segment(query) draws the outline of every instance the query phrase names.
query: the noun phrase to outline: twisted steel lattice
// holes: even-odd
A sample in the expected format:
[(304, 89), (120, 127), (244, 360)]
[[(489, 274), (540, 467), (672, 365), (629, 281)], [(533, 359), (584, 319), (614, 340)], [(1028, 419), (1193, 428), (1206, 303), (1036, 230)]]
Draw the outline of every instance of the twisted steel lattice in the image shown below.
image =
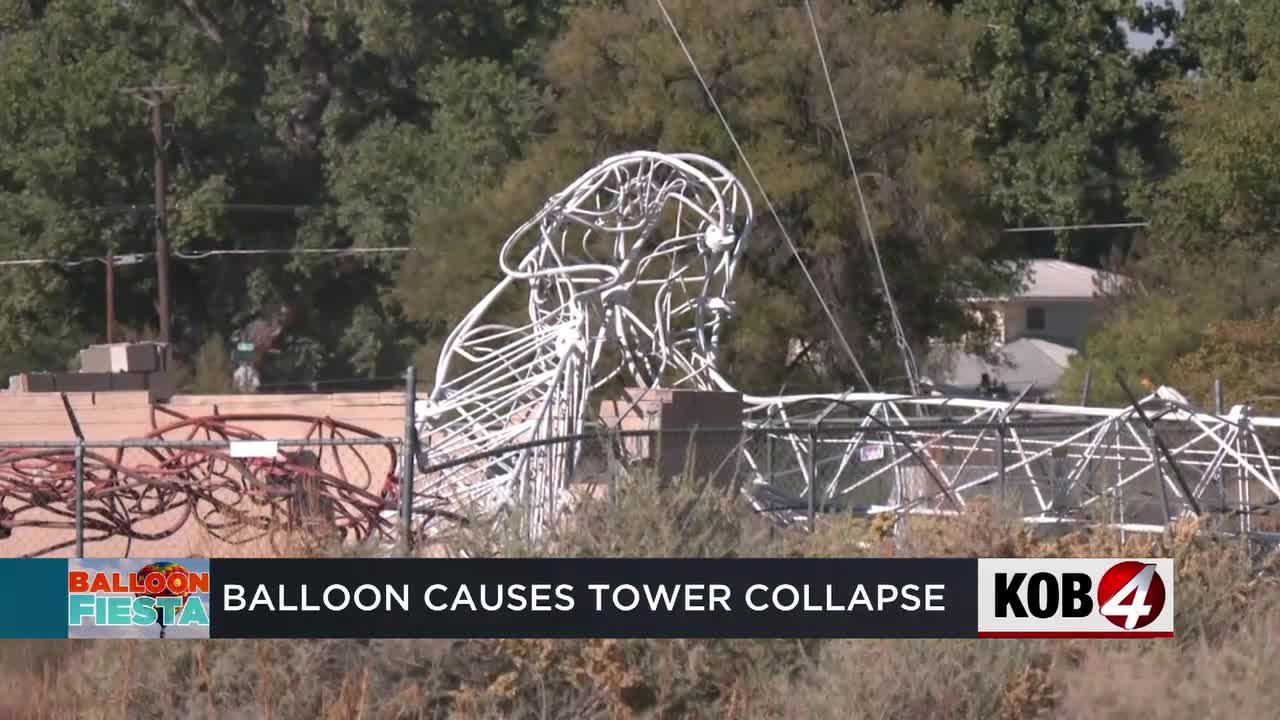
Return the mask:
[[(753, 214), (746, 189), (722, 165), (698, 156), (637, 152), (608, 159), (555, 196), (504, 243), (498, 262), (505, 277), (461, 322), (444, 345), (432, 395), (418, 408), (419, 429), (431, 466), (448, 468), (416, 478), (417, 511), (473, 512), (518, 507), (529, 513), (535, 529), (555, 520), (580, 453), (580, 441), (536, 443), (582, 433), (588, 396), (616, 378), (635, 388), (683, 388), (737, 391), (717, 370), (719, 335), (734, 306), (728, 296), (736, 265), (746, 250)], [(1280, 427), (1280, 418), (1251, 418), (1247, 406), (1220, 417), (1194, 408), (1173, 390), (1164, 387), (1129, 408), (1099, 408), (873, 393), (761, 396), (744, 394), (743, 433), (734, 453), (756, 487), (748, 488), (754, 505), (786, 520), (811, 497), (822, 506), (843, 501), (848, 511), (911, 513), (958, 512), (975, 497), (1012, 490), (1023, 495), (1027, 521), (1056, 522), (1095, 519), (1136, 529), (1161, 528), (1183, 516), (1217, 513), (1251, 532), (1251, 517), (1280, 501), (1280, 486), (1272, 470), (1280, 461), (1266, 450), (1261, 428)], [(1020, 432), (1010, 418), (1075, 419), (1080, 429), (1070, 432)], [(524, 308), (517, 323), (500, 323), (490, 318), (506, 301)], [(795, 481), (789, 484), (764, 461), (766, 443), (770, 463), (779, 452)], [(825, 430), (808, 441), (797, 431), (823, 423)], [(1124, 513), (1136, 498), (1159, 507)], [(863, 449), (878, 449), (874, 463), (861, 460)], [(1172, 448), (1162, 447), (1161, 434), (1178, 436)], [(475, 461), (451, 465), (449, 460), (466, 456)], [(938, 430), (939, 417), (953, 424)], [(850, 495), (864, 499), (849, 507)]]
[[(419, 414), (421, 439), (433, 463), (542, 439), (580, 433), (591, 392), (618, 378), (645, 388), (662, 384), (705, 388), (727, 386), (716, 370), (721, 330), (732, 309), (727, 294), (746, 244), (752, 213), (749, 195), (722, 165), (701, 156), (637, 152), (610, 158), (577, 179), (512, 234), (500, 249), (499, 264), (504, 276), (451, 333), (443, 347), (432, 393)], [(564, 487), (581, 450), (577, 442), (530, 447), (418, 480), (414, 513), (430, 520), (432, 511), (449, 507), (461, 512), (523, 507), (535, 528), (551, 520), (567, 500)], [(494, 318), (510, 303), (522, 308), (514, 322)]]
[[(1267, 446), (1280, 426), (1280, 417), (1253, 417), (1245, 404), (1220, 414), (1199, 410), (1171, 388), (1162, 387), (1128, 407), (1107, 408), (948, 397), (863, 393), (782, 397), (748, 406), (746, 424), (776, 443), (775, 452), (792, 457), (786, 491), (771, 494), (791, 505), (782, 515), (802, 520), (802, 504), (812, 491), (818, 504), (861, 513), (955, 514), (981, 499), (999, 498), (1014, 505), (1028, 524), (1101, 524), (1128, 531), (1161, 532), (1174, 522), (1197, 517), (1205, 528), (1270, 537), (1277, 528), (1272, 518), (1280, 505), (1280, 487), (1275, 472), (1280, 460)], [(821, 427), (815, 417), (836, 404), (850, 412), (838, 414), (814, 443), (776, 429)], [(744, 462), (759, 473), (759, 453), (744, 447)], [(860, 457), (870, 449), (874, 462)]]

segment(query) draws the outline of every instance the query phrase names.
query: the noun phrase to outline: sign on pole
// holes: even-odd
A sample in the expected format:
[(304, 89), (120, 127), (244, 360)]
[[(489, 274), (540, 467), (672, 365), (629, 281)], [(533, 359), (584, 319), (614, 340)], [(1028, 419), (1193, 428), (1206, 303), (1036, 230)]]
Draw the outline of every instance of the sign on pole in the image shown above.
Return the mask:
[(250, 364), (256, 360), (256, 347), (254, 343), (250, 342), (238, 342), (234, 348), (232, 356), (233, 362), (239, 363)]

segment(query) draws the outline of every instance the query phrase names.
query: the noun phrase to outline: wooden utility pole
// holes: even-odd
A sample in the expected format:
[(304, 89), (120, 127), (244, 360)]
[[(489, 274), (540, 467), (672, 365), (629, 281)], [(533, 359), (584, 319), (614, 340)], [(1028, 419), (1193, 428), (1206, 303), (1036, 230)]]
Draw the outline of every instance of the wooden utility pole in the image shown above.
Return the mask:
[(115, 316), (115, 309), (114, 305), (115, 297), (114, 268), (115, 260), (112, 254), (108, 253), (106, 260), (106, 339), (107, 344), (112, 344), (114, 340)]
[(159, 328), (161, 341), (167, 344), (170, 340), (170, 322), (171, 318), (170, 303), (169, 256), (167, 229), (167, 166), (165, 158), (166, 141), (163, 122), (163, 107), (172, 95), (182, 90), (183, 86), (157, 84), (151, 86), (124, 88), (123, 91), (144, 102), (151, 110), (151, 120), (154, 150), (154, 199), (156, 229), (155, 244), (157, 271)]
[(115, 277), (116, 267), (136, 264), (142, 261), (149, 254), (137, 254), (115, 255), (113, 250), (108, 252), (105, 258), (106, 272), (106, 344), (112, 344), (116, 338)]

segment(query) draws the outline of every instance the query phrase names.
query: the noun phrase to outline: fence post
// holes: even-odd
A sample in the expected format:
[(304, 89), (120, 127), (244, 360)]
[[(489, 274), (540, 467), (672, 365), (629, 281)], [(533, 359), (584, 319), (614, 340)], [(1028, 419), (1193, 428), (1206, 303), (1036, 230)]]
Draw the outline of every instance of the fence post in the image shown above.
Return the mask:
[[(611, 508), (616, 508), (618, 504), (617, 494), (618, 490), (617, 475), (620, 468), (620, 462), (611, 462), (607, 472), (609, 504)], [(620, 424), (609, 427), (610, 437), (609, 441), (610, 457), (616, 448), (622, 456), (625, 452), (625, 441), (620, 434), (621, 428)]]
[(765, 475), (765, 481), (771, 485), (774, 481), (774, 454), (773, 437), (769, 430), (769, 425), (766, 424), (765, 436), (766, 442)]
[(402, 448), (402, 456), (400, 486), (400, 509), (402, 552), (406, 556), (411, 554), (413, 546), (412, 532), (413, 490), (417, 445), (417, 435), (415, 417), (416, 393), (416, 369), (411, 365), (406, 369), (405, 400), (405, 427)]
[(816, 532), (816, 520), (815, 497), (818, 482), (816, 473), (817, 469), (816, 457), (817, 447), (817, 428), (811, 425), (809, 433), (809, 481), (808, 504), (809, 528), (811, 533)]
[(76, 558), (84, 558), (84, 504), (85, 500), (84, 475), (84, 465), (85, 437), (77, 417), (66, 392), (60, 392), (60, 398), (76, 438), (76, 442), (74, 454), (74, 473), (76, 505), (75, 510), (75, 536)]
[(85, 489), (84, 457), (85, 447), (83, 438), (77, 438), (75, 447), (74, 464), (76, 502), (75, 509), (75, 535), (76, 558), (84, 558), (84, 529), (85, 519), (84, 515)]
[(1152, 448), (1152, 468), (1156, 482), (1159, 486), (1164, 518), (1165, 533), (1169, 532), (1169, 525), (1174, 520), (1169, 499), (1157, 445), (1157, 438), (1154, 428), (1148, 426), (1145, 433)]
[[(1002, 504), (1007, 503), (1007, 484), (1005, 460), (1005, 421), (1003, 416), (999, 416), (997, 420), (998, 456), (997, 463), (1000, 498)], [(1002, 512), (1008, 509), (1002, 507)]]
[[(1224, 482), (1224, 468), (1226, 464), (1224, 460), (1218, 467), (1214, 474), (1214, 481), (1218, 488), (1225, 510), (1228, 500)], [(1215, 377), (1213, 387), (1214, 412), (1217, 416), (1221, 417), (1223, 413), (1223, 407), (1222, 386), (1220, 378)]]

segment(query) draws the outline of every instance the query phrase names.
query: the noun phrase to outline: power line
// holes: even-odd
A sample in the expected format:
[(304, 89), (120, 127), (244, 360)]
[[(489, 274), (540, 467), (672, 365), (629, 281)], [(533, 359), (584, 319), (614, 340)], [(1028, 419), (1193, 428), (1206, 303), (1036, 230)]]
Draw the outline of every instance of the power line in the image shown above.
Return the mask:
[(1111, 229), (1147, 227), (1151, 224), (1148, 220), (1139, 222), (1114, 223), (1092, 224), (1065, 225), (1034, 227), (1008, 228), (1002, 231), (1006, 233), (1054, 232), (1060, 231), (1093, 229)]
[(829, 69), (810, 0), (805, 0), (805, 4), (827, 87), (830, 95), (838, 128), (854, 183), (869, 241), (893, 325), (897, 343), (901, 352), (911, 392), (914, 396), (920, 393), (917, 380), (918, 369), (904, 329), (902, 325), (881, 257), (856, 166), (844, 125)]
[[(389, 246), (383, 247), (264, 249), (234, 249), (201, 251), (188, 253), (180, 252), (173, 253), (173, 257), (185, 260), (199, 260), (216, 256), (301, 255), (331, 255), (344, 256), (381, 253), (398, 254), (413, 252), (414, 248), (407, 246)], [(0, 266), (20, 266), (57, 265), (65, 267), (73, 267), (92, 262), (107, 262), (107, 256), (98, 256), (69, 259), (45, 258), (20, 258), (0, 260)], [(115, 265), (132, 264), (156, 257), (156, 252), (146, 252), (111, 256)]]
[(173, 256), (188, 260), (196, 260), (214, 256), (235, 255), (239, 256), (258, 255), (295, 255), (318, 254), (347, 255), (379, 253), (404, 253), (411, 252), (413, 248), (406, 246), (391, 246), (366, 248), (361, 247), (343, 248), (308, 248), (286, 249), (238, 249), (214, 250), (191, 253), (176, 252)]
[[(338, 207), (336, 203), (263, 203), (241, 202), (209, 202), (187, 203), (179, 199), (168, 206), (169, 212), (181, 214), (183, 210), (213, 208), (234, 212), (273, 213), (289, 213)], [(1129, 177), (1115, 177), (1057, 186), (1064, 189), (1094, 190), (1121, 187), (1142, 182), (1148, 182), (1172, 176), (1174, 172), (1165, 172)], [(122, 203), (80, 208), (63, 208), (60, 212), (66, 215), (85, 215), (89, 216), (143, 213), (154, 213), (155, 205), (148, 203)], [(970, 192), (963, 195), (969, 198), (995, 198), (1004, 194), (998, 190), (981, 192)], [(874, 176), (880, 173), (863, 171), (860, 176)], [(6, 202), (11, 202), (16, 198), (6, 197)]]
[(105, 262), (105, 257), (89, 257), (70, 260), (66, 259), (36, 258), (31, 258), (0, 260), (0, 266), (23, 266), (46, 265), (60, 265), (66, 267), (72, 267), (91, 262), (100, 261)]
[(788, 232), (762, 183), (754, 170), (747, 156), (672, 18), (662, 0), (655, 0), (682, 51), (726, 131), (730, 140), (760, 193), (762, 198), (775, 221), (785, 241), (795, 257), (803, 275), (814, 292), (822, 309), (832, 325), (838, 338), (864, 385), (870, 390), (874, 389), (870, 383), (836, 318), (822, 294), (804, 262), (803, 258)]
[[(214, 208), (239, 212), (290, 213), (306, 210), (316, 210), (335, 206), (331, 204), (315, 203), (264, 203), (218, 202), (185, 203), (180, 200), (166, 207), (171, 212), (180, 213), (185, 210), (194, 209)], [(76, 208), (64, 208), (60, 211), (66, 215), (78, 215), (93, 216), (106, 215), (151, 214), (155, 212), (156, 205), (148, 203), (130, 204), (111, 204), (94, 207)]]

